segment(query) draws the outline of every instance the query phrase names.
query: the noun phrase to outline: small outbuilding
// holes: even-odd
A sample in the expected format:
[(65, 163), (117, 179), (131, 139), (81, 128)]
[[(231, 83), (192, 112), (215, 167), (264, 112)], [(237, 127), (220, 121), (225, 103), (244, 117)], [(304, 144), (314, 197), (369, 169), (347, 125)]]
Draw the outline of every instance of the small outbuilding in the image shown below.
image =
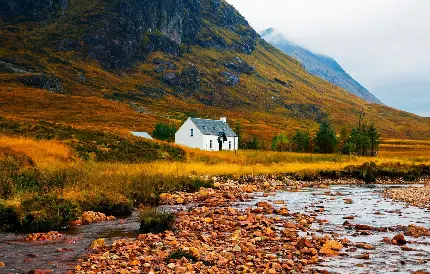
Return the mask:
[(144, 132), (131, 132), (132, 135), (143, 138), (151, 140), (153, 140), (153, 138), (148, 134), (150, 133)]
[(187, 147), (210, 151), (217, 151), (226, 150), (233, 151), (238, 150), (238, 137), (229, 126), (227, 122), (227, 118), (222, 116), (220, 120), (215, 120), (196, 118), (191, 118), (190, 116), (175, 134), (175, 143), (181, 145), (187, 146)]

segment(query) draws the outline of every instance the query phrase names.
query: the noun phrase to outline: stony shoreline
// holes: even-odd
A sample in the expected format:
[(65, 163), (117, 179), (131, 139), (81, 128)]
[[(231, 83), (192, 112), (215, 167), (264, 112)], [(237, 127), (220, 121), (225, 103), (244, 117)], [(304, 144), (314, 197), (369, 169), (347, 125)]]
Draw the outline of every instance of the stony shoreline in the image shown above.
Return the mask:
[(407, 203), (414, 206), (430, 209), (430, 183), (428, 183), (422, 187), (417, 187), (397, 188), (393, 188), (385, 191), (384, 196), (393, 200)]
[[(97, 246), (88, 256), (79, 260), (74, 273), (122, 272), (129, 273), (231, 273), (239, 271), (243, 273), (284, 273), (294, 271), (301, 273), (328, 273), (316, 269), (317, 264), (326, 257), (338, 256), (344, 253), (344, 249), (356, 248), (371, 249), (372, 246), (353, 243), (346, 239), (339, 239), (330, 234), (319, 236), (307, 233), (313, 223), (320, 223), (316, 216), (290, 212), (287, 207), (280, 205), (283, 201), (274, 201), (273, 204), (265, 202), (258, 203), (251, 207), (238, 209), (231, 206), (238, 201), (248, 201), (257, 193), (268, 195), (282, 189), (297, 190), (303, 187), (327, 188), (331, 185), (341, 185), (364, 184), (356, 180), (324, 180), (309, 182), (301, 182), (276, 178), (276, 176), (244, 176), (240, 182), (229, 179), (213, 178), (216, 189), (203, 188), (197, 193), (180, 192), (172, 194), (161, 194), (162, 203), (177, 209), (175, 226), (174, 230), (158, 234), (142, 234), (136, 239), (119, 240), (108, 246)], [(385, 184), (394, 184), (394, 181), (385, 181)], [(353, 228), (361, 232), (360, 225)]]
[[(202, 189), (196, 193), (161, 194), (164, 204), (173, 205), (193, 204), (188, 211), (178, 211), (174, 230), (158, 234), (142, 234), (135, 240), (118, 240), (111, 245), (96, 248), (87, 258), (81, 259), (75, 269), (75, 273), (94, 273), (106, 271), (117, 271), (153, 273), (232, 273), (239, 270), (245, 273), (280, 273), (293, 270), (303, 273), (317, 273), (316, 270), (307, 269), (307, 266), (317, 263), (320, 256), (336, 256), (344, 245), (348, 245), (349, 241), (336, 241), (330, 236), (301, 238), (298, 233), (307, 231), (316, 220), (315, 218), (304, 214), (290, 213), (285, 206), (277, 210), (270, 203), (260, 203), (252, 207), (239, 210), (231, 207), (233, 202), (249, 200), (256, 191), (268, 193), (285, 188), (286, 185), (275, 180), (240, 184), (231, 180), (225, 182), (215, 182), (216, 189)], [(291, 217), (288, 221), (283, 216)]]

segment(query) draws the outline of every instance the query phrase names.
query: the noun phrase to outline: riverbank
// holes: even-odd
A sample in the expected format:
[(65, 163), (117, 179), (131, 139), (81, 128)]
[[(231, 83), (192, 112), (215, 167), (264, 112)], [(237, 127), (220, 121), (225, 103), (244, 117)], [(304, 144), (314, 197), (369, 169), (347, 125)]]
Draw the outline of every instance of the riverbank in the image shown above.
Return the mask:
[[(257, 180), (250, 177), (240, 183), (233, 180), (217, 180), (214, 184), (217, 189), (203, 189), (193, 194), (181, 192), (161, 195), (163, 204), (175, 210), (177, 218), (173, 230), (158, 234), (141, 234), (135, 239), (118, 240), (111, 245), (97, 247), (85, 258), (80, 260), (75, 269), (77, 273), (112, 271), (142, 271), (148, 273), (184, 273), (188, 272), (207, 273), (231, 273), (238, 271), (253, 273), (282, 273), (294, 271), (301, 273), (318, 273), (339, 268), (345, 270), (343, 265), (335, 262), (350, 262), (350, 266), (358, 271), (366, 270), (366, 265), (370, 264), (373, 270), (381, 267), (389, 249), (393, 257), (406, 255), (404, 250), (417, 250), (418, 245), (430, 246), (430, 242), (407, 239), (408, 246), (401, 248), (392, 238), (407, 235), (423, 236), (430, 231), (428, 227), (408, 227), (409, 222), (421, 222), (418, 211), (413, 211), (418, 218), (405, 220), (388, 216), (400, 214), (409, 209), (397, 209), (397, 205), (388, 206), (380, 199), (382, 191), (375, 197), (371, 188), (349, 186), (346, 180), (333, 182), (339, 186), (332, 187), (324, 184), (305, 185), (297, 189), (298, 182), (285, 183), (272, 177), (261, 177)], [(415, 270), (424, 269), (428, 266), (425, 258), (430, 256), (430, 249), (421, 253), (413, 265), (405, 268)], [(368, 205), (363, 215), (358, 209), (363, 202)], [(361, 195), (351, 195), (353, 191), (359, 191)], [(331, 208), (330, 203), (335, 203), (336, 207)], [(395, 269), (394, 262), (388, 266)], [(417, 230), (426, 233), (415, 234)]]
[(430, 180), (426, 180), (427, 184), (421, 187), (416, 187), (400, 188), (402, 189), (395, 188), (385, 191), (385, 196), (396, 201), (404, 202), (414, 206), (430, 209)]
[[(335, 255), (343, 246), (341, 242), (335, 241), (330, 237), (316, 237), (307, 239), (299, 236), (300, 231), (307, 231), (316, 219), (308, 215), (289, 213), (285, 206), (276, 211), (270, 203), (260, 203), (255, 207), (240, 209), (234, 208), (233, 204), (239, 201), (249, 201), (258, 192), (274, 192), (285, 188), (285, 184), (276, 180), (257, 181), (241, 184), (232, 180), (225, 182), (215, 182), (216, 189), (203, 189), (193, 194), (188, 193), (162, 194), (163, 204), (171, 205), (177, 210), (176, 215), (175, 230), (157, 234), (142, 234), (135, 240), (119, 240), (108, 246), (99, 247), (75, 268), (77, 273), (87, 273), (91, 271), (101, 272), (110, 270), (115, 271), (122, 270), (127, 272), (140, 271), (147, 273), (185, 273), (189, 271), (200, 273), (232, 273), (236, 271), (263, 273), (278, 273), (289, 270), (303, 272), (306, 266), (317, 263), (319, 254)], [(189, 210), (182, 210), (184, 205), (190, 205)], [(290, 220), (280, 218), (281, 216), (293, 218)]]

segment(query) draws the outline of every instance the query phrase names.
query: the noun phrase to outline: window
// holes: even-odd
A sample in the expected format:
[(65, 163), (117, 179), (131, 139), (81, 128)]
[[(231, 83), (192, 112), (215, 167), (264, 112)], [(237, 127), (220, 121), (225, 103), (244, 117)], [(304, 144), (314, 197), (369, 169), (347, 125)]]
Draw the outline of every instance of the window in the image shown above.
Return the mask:
[(229, 142), (229, 150), (233, 149), (232, 148), (232, 144), (230, 140)]
[(209, 148), (212, 149), (213, 143), (212, 139), (211, 141), (210, 139)]
[(190, 129), (190, 136), (193, 137), (194, 135), (194, 130), (192, 129)]

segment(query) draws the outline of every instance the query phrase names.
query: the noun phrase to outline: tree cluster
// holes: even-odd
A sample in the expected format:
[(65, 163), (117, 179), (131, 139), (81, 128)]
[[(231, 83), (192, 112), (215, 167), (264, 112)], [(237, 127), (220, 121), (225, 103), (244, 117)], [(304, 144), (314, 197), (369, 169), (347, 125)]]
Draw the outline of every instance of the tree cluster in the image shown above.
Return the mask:
[(381, 136), (373, 123), (369, 125), (367, 124), (359, 124), (359, 126), (352, 129), (350, 134), (341, 150), (342, 153), (345, 154), (363, 156), (377, 156), (379, 148), (381, 141)]
[(381, 136), (374, 124), (367, 124), (362, 122), (362, 117), (360, 117), (360, 121), (357, 127), (354, 127), (349, 133), (346, 128), (342, 128), (338, 136), (329, 121), (322, 121), (318, 131), (313, 138), (308, 131), (297, 130), (295, 134), (290, 138), (282, 133), (273, 138), (271, 147), (273, 151), (283, 151), (306, 152), (310, 153), (312, 152), (326, 154), (339, 152), (345, 154), (363, 156), (376, 156), (378, 152), (381, 141)]

